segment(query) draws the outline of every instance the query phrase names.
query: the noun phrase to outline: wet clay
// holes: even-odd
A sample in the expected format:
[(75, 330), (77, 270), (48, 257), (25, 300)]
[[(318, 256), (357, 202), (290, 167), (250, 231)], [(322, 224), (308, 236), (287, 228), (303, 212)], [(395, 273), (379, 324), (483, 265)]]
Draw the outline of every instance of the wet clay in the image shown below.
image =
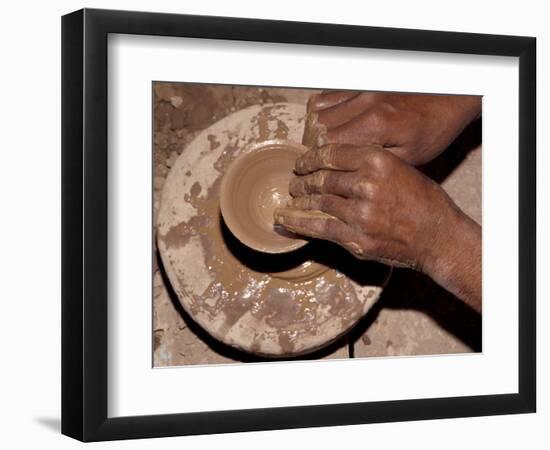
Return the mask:
[(302, 140), (302, 144), (308, 148), (314, 149), (322, 146), (326, 144), (326, 136), (327, 130), (325, 126), (318, 121), (318, 112), (309, 112), (306, 116), (306, 121), (303, 135)]
[(298, 157), (307, 151), (307, 147), (284, 140), (270, 140), (255, 145), (245, 150), (244, 154), (234, 161), (223, 176), (220, 195), (220, 208), (225, 222), (230, 230), (241, 242), (257, 251), (271, 253), (281, 253), (291, 251), (306, 245), (307, 241), (274, 224), (273, 215), (275, 209), (286, 206), (290, 199), (289, 190), (289, 183), (293, 173), (295, 161)]
[(328, 344), (350, 329), (368, 310), (379, 296), (390, 272), (385, 267), (362, 262), (342, 254), (340, 249), (325, 243), (313, 243), (283, 255), (259, 253), (244, 245), (229, 231), (220, 213), (221, 180), (232, 162), (259, 143), (269, 139), (301, 140), (305, 110), (302, 105), (276, 104), (265, 106), (253, 106), (225, 118), (200, 134), (185, 150), (175, 163), (164, 186), (157, 223), (158, 246), (168, 277), (181, 303), (190, 316), (217, 339), (248, 352), (275, 357), (293, 356), (309, 352)]

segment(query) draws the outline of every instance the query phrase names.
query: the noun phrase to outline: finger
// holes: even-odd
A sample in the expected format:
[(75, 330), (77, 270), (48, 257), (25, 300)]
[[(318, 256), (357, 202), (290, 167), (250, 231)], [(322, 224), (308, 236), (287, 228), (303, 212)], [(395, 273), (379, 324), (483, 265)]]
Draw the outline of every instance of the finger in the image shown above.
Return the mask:
[[(381, 146), (393, 146), (399, 144), (390, 138), (389, 120), (379, 112), (372, 110), (367, 111), (353, 119), (339, 126), (327, 131), (324, 136), (326, 143), (344, 143), (358, 145), (368, 143)], [(400, 131), (396, 128), (394, 135)]]
[(311, 237), (336, 241), (342, 236), (351, 231), (350, 227), (340, 220), (322, 212), (318, 211), (306, 211), (294, 208), (277, 208), (274, 213), (274, 219), (276, 224), (281, 225), (293, 232)]
[(287, 229), (293, 232), (304, 236), (331, 241), (341, 245), (355, 255), (360, 257), (364, 256), (363, 246), (361, 244), (365, 238), (356, 230), (338, 219), (317, 211), (306, 211), (290, 208), (280, 208), (274, 211), (275, 223), (283, 226)]
[(318, 122), (318, 113), (314, 112), (309, 112), (306, 116), (303, 135), (302, 144), (309, 148), (317, 148), (324, 144), (324, 137), (326, 133), (326, 128)]
[(361, 93), (358, 91), (325, 91), (325, 92), (311, 96), (308, 102), (307, 111), (312, 112), (320, 111), (324, 109), (329, 108), (340, 103), (345, 102), (359, 95)]
[(373, 146), (358, 146), (346, 144), (329, 144), (316, 149), (310, 150), (296, 160), (295, 167), (295, 173), (299, 175), (304, 175), (322, 169), (328, 169), (346, 171), (353, 171), (358, 169), (367, 163), (370, 154), (378, 149)]
[(307, 211), (321, 211), (341, 220), (346, 223), (351, 225), (356, 218), (357, 220), (357, 212), (361, 206), (355, 200), (345, 199), (338, 196), (326, 194), (327, 195), (314, 194), (314, 195), (298, 197), (291, 199), (289, 203), (289, 207), (297, 209), (301, 209)]
[(336, 195), (347, 198), (356, 197), (364, 197), (363, 193), (372, 192), (370, 179), (365, 175), (354, 172), (340, 172), (329, 170), (320, 170), (311, 174), (292, 178), (290, 182), (289, 189), (291, 196), (298, 197), (314, 194), (329, 194)]
[(363, 113), (375, 100), (375, 94), (362, 93), (346, 101), (337, 104), (331, 107), (318, 111), (318, 122), (323, 125), (329, 130), (344, 124), (348, 122)]

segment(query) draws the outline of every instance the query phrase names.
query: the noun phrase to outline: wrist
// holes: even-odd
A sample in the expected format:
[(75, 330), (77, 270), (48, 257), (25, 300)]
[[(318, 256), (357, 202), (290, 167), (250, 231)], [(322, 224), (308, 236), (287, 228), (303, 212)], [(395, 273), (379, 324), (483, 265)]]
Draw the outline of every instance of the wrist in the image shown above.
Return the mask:
[(431, 278), (438, 284), (468, 304), (477, 311), (481, 312), (481, 227), (474, 221), (462, 212), (449, 198), (449, 209), (444, 219), (440, 221), (431, 248), (426, 257), (423, 272)]

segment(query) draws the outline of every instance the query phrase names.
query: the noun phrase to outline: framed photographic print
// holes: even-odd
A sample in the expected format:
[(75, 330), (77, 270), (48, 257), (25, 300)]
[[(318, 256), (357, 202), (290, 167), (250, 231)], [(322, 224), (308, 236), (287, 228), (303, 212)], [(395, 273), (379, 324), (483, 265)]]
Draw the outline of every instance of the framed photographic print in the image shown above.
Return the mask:
[(534, 412), (536, 392), (535, 303), (535, 130), (535, 38), (323, 24), (85, 9), (62, 17), (63, 188), (62, 433), (84, 441), (122, 439)]

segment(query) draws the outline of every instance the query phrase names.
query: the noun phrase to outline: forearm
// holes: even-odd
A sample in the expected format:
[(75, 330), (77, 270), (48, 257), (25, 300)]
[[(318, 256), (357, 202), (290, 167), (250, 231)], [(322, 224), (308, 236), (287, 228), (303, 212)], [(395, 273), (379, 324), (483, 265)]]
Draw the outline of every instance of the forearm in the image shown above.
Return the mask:
[(481, 278), (482, 273), (481, 266), (482, 254), (481, 241), (481, 227), (453, 205), (450, 216), (446, 223), (442, 223), (443, 228), (439, 234), (438, 241), (435, 247), (435, 253), (425, 267), (425, 272), (437, 283), (480, 313), (482, 309)]

